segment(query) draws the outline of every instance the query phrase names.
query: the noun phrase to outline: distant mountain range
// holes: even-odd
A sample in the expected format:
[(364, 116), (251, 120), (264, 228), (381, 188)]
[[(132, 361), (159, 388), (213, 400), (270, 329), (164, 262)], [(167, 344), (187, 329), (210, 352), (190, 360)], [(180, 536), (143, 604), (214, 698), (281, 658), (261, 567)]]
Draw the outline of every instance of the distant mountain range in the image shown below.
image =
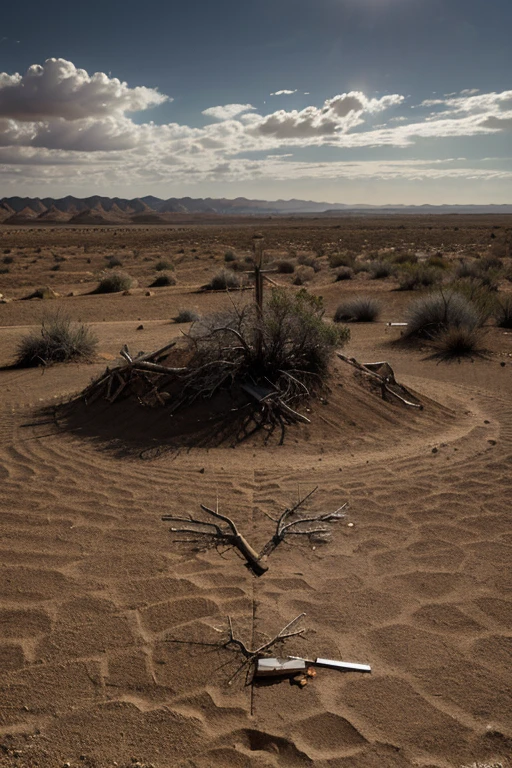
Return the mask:
[(396, 205), (375, 206), (362, 204), (358, 205), (335, 204), (291, 199), (274, 201), (252, 200), (244, 198), (228, 199), (199, 198), (195, 199), (189, 197), (162, 199), (152, 196), (130, 199), (95, 196), (84, 198), (69, 196), (59, 199), (49, 198), (5, 197), (0, 200), (0, 223), (6, 224), (65, 223), (80, 225), (89, 224), (120, 224), (124, 223), (165, 224), (188, 215), (207, 219), (219, 216), (293, 216), (301, 215), (336, 216), (346, 214), (478, 214), (493, 213), (512, 214), (512, 204), (496, 205), (424, 205), (418, 206)]

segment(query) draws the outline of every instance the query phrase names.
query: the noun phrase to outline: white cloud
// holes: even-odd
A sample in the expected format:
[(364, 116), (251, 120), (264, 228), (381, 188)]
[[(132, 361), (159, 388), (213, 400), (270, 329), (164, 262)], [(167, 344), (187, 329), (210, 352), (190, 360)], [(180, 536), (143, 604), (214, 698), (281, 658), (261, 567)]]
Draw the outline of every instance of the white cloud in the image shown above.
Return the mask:
[(32, 65), (23, 76), (17, 73), (10, 75), (0, 72), (0, 116), (22, 121), (31, 121), (49, 118), (61, 118), (69, 120), (116, 115), (142, 110), (159, 105), (170, 99), (166, 96), (161, 94), (155, 89), (144, 87), (129, 88), (127, 84), (104, 73), (96, 73), (91, 76), (83, 69), (77, 69), (74, 64), (63, 59), (47, 59), (44, 65)]
[(228, 120), (242, 113), (256, 109), (250, 104), (227, 104), (229, 105), (217, 106), (208, 108), (202, 111), (203, 115), (220, 120)]
[(271, 96), (292, 95), (296, 93), (298, 89), (291, 90), (287, 89), (283, 89), (269, 94)]

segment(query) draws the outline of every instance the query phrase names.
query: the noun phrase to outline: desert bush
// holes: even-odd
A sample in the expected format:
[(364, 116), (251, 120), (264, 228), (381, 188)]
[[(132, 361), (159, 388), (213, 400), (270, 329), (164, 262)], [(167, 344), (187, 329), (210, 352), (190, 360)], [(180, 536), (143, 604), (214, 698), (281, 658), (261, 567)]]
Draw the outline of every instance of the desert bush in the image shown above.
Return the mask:
[(231, 250), (229, 250), (225, 252), (224, 257), (224, 261), (227, 263), (231, 262), (236, 261), (236, 254)]
[(353, 270), (348, 267), (344, 267), (339, 269), (336, 275), (335, 282), (348, 280), (353, 278)]
[(176, 281), (175, 277), (166, 272), (162, 272), (162, 273), (158, 275), (154, 281), (150, 285), (150, 287), (161, 287), (172, 286), (176, 285)]
[(438, 269), (447, 269), (449, 265), (447, 261), (443, 257), (441, 253), (436, 253), (438, 254), (433, 254), (428, 257), (425, 263), (427, 267)]
[(512, 296), (506, 296), (496, 301), (495, 318), (497, 326), (504, 328), (512, 328)]
[(291, 274), (295, 272), (295, 268), (294, 264), (290, 261), (284, 260), (279, 260), (275, 266), (278, 273), (283, 274)]
[(302, 254), (297, 257), (298, 264), (303, 266), (310, 267), (314, 270), (315, 274), (321, 270), (321, 264), (316, 257), (310, 256), (304, 255), (306, 254)]
[(4, 248), (3, 251), (4, 254), (10, 254), (12, 249), (10, 248)]
[(471, 328), (463, 326), (456, 327), (451, 326), (440, 332), (435, 339), (433, 345), (435, 352), (435, 356), (440, 359), (447, 360), (464, 357), (469, 357), (482, 353), (481, 332), (476, 328)]
[(353, 266), (354, 273), (358, 274), (362, 272), (370, 272), (372, 262), (365, 260), (357, 261), (356, 259)]
[(407, 327), (405, 338), (419, 338), (432, 340), (448, 328), (464, 328), (472, 330), (478, 328), (481, 324), (481, 318), (476, 308), (471, 301), (459, 293), (451, 292), (444, 292), (440, 290), (417, 299), (409, 305), (406, 315)]
[(12, 264), (14, 261), (14, 257), (10, 256), (4, 256), (2, 260), (3, 264), (7, 264), (5, 265)]
[(81, 359), (86, 360), (93, 357), (98, 341), (89, 327), (83, 324), (72, 322), (69, 317), (56, 315), (42, 321), (40, 332), (32, 332), (21, 339), (17, 348), (15, 364), (18, 367), (30, 367), (49, 364), (57, 362), (67, 362)]
[(401, 269), (398, 276), (399, 286), (399, 290), (416, 290), (432, 286), (442, 281), (442, 275), (439, 269), (422, 265), (411, 265), (411, 267)]
[(349, 329), (324, 322), (324, 309), (322, 300), (303, 289), (295, 294), (281, 289), (273, 289), (267, 297), (261, 319), (253, 303), (240, 310), (232, 310), (225, 314), (203, 319), (193, 327), (192, 336), (196, 353), (191, 366), (206, 370), (215, 360), (227, 362), (231, 380), (235, 377), (241, 381), (252, 381), (266, 387), (282, 379), (284, 372), (289, 372), (300, 381), (325, 374), (335, 348), (342, 346), (350, 336)]
[(329, 256), (329, 264), (330, 268), (347, 267), (353, 268), (355, 260), (351, 254), (340, 252), (334, 253)]
[(134, 282), (130, 275), (126, 273), (118, 271), (104, 276), (101, 278), (99, 283), (93, 293), (97, 294), (114, 293), (127, 290), (132, 287)]
[(194, 310), (190, 309), (180, 309), (174, 320), (175, 323), (189, 323), (198, 321), (200, 319), (200, 315)]
[(121, 259), (116, 256), (108, 256), (107, 259), (106, 267), (110, 269), (112, 269), (123, 266), (123, 263)]
[(155, 267), (154, 267), (156, 271), (174, 271), (174, 265), (168, 260), (163, 259), (156, 262)]
[(61, 264), (59, 263), (52, 265), (52, 267), (50, 267), (50, 271), (59, 271), (61, 267)]
[(223, 290), (240, 288), (241, 284), (240, 277), (233, 273), (233, 272), (226, 269), (223, 269), (215, 274), (210, 281), (205, 287), (205, 290)]
[(409, 252), (403, 251), (405, 252), (399, 252), (393, 255), (392, 262), (396, 265), (411, 264), (415, 264), (418, 262), (418, 258), (415, 253)]
[(381, 279), (386, 278), (393, 274), (393, 268), (391, 264), (387, 262), (381, 261), (372, 261), (370, 268), (370, 274), (373, 279)]
[(0, 274), (6, 274), (10, 273), (10, 268), (7, 266), (2, 266), (4, 267), (0, 267)]
[(312, 267), (301, 266), (297, 271), (293, 280), (293, 284), (296, 285), (301, 286), (313, 279), (315, 273)]
[(333, 317), (335, 323), (344, 322), (371, 322), (377, 319), (381, 310), (381, 305), (379, 301), (370, 297), (355, 297), (342, 302), (337, 308)]
[(449, 290), (457, 293), (467, 299), (477, 311), (480, 319), (480, 324), (483, 325), (495, 313), (496, 307), (496, 294), (494, 290), (489, 288), (480, 281), (469, 280), (453, 280), (449, 286)]

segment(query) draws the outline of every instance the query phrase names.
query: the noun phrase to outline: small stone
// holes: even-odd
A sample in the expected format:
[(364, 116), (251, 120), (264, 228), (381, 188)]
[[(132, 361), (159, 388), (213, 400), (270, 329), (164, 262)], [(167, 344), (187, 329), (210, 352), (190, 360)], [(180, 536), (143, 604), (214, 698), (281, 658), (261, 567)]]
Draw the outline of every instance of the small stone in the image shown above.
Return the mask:
[(147, 297), (151, 297), (155, 295), (153, 291), (148, 290), (145, 292), (145, 296)]
[(490, 421), (486, 419), (485, 421), (484, 419), (484, 424), (489, 424), (490, 422)]
[(199, 472), (199, 473), (203, 474), (205, 473), (205, 469), (204, 467), (200, 469)]
[(139, 324), (141, 325), (137, 326), (136, 330), (144, 330), (144, 328), (143, 324)]
[(433, 447), (435, 448), (432, 448), (432, 453), (435, 454), (438, 452), (438, 448), (437, 447)]
[(355, 524), (353, 522), (349, 522), (347, 525), (347, 527), (352, 528), (353, 528)]
[(495, 446), (497, 442), (497, 441), (493, 439), (490, 439), (486, 442), (492, 446)]

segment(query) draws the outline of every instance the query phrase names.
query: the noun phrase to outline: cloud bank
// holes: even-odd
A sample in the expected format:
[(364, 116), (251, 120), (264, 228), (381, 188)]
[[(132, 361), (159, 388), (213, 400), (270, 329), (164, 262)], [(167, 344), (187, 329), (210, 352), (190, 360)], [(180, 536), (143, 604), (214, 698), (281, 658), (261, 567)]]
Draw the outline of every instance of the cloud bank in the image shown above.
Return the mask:
[[(7, 186), (23, 179), (59, 184), (67, 177), (76, 186), (94, 181), (105, 190), (120, 184), (135, 188), (138, 183), (203, 183), (217, 180), (238, 181), (261, 179), (444, 178), (511, 178), (507, 168), (483, 167), (454, 160), (406, 160), (402, 162), (336, 159), (336, 151), (369, 150), (380, 147), (403, 148), (443, 139), (512, 133), (512, 91), (481, 93), (472, 89), (415, 104), (399, 93), (373, 97), (357, 90), (336, 94), (319, 105), (310, 104), (299, 109), (264, 112), (247, 102), (205, 107), (198, 118), (198, 127), (178, 123), (136, 122), (131, 115), (172, 102), (172, 98), (151, 87), (133, 87), (102, 72), (90, 75), (65, 59), (49, 59), (42, 65), (32, 65), (25, 74), (0, 73), (0, 173)], [(329, 148), (332, 159), (328, 162), (311, 159), (322, 148)], [(311, 156), (306, 163), (295, 156), (306, 150)], [(271, 95), (290, 95), (298, 91), (282, 90)]]

